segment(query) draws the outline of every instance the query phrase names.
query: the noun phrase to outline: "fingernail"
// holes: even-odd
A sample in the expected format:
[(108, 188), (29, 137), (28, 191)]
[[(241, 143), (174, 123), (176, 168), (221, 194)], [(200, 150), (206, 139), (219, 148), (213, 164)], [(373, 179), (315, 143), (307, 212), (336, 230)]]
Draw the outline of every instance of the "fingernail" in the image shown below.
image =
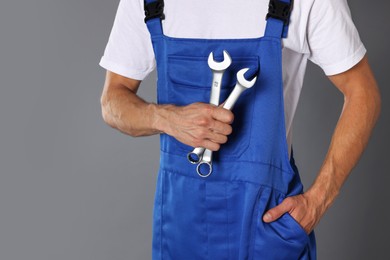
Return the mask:
[(264, 221), (267, 222), (271, 220), (271, 215), (268, 213), (266, 213), (263, 218)]

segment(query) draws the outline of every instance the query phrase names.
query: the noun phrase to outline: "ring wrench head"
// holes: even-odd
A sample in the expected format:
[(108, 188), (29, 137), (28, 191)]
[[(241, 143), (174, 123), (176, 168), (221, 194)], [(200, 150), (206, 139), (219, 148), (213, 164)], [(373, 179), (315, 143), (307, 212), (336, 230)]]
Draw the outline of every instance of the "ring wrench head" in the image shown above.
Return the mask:
[[(209, 177), (212, 172), (212, 163), (210, 162), (203, 161), (198, 164), (196, 169), (199, 176), (203, 178)], [(202, 168), (204, 168), (207, 167), (208, 171), (205, 172), (207, 173), (202, 173)]]
[(249, 69), (250, 68), (244, 68), (237, 72), (237, 82), (242, 86), (246, 88), (251, 88), (255, 83), (257, 79), (257, 76), (255, 77), (250, 81), (247, 80), (244, 75)]
[(225, 70), (231, 65), (232, 61), (232, 60), (229, 54), (225, 49), (223, 52), (224, 59), (222, 62), (218, 62), (214, 60), (213, 52), (210, 53), (208, 59), (208, 65), (212, 70), (217, 71), (223, 71)]
[(195, 148), (191, 153), (190, 151), (187, 155), (187, 160), (188, 158), (189, 162), (193, 164), (197, 164), (201, 161), (203, 157), (203, 153), (205, 150), (205, 148), (197, 147), (199, 148)]

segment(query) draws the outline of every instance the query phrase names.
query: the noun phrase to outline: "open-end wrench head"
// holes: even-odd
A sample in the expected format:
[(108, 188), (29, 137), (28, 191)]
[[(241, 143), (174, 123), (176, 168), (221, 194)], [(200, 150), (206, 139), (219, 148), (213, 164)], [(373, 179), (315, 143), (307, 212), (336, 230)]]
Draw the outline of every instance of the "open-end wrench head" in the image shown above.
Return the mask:
[(225, 70), (231, 65), (232, 61), (232, 60), (229, 54), (225, 49), (223, 52), (224, 59), (222, 62), (218, 62), (214, 60), (213, 52), (210, 53), (208, 59), (208, 65), (212, 70), (217, 71), (223, 71)]
[(251, 88), (255, 83), (257, 79), (257, 76), (255, 77), (250, 81), (247, 80), (244, 76), (244, 75), (249, 69), (250, 68), (245, 68), (238, 71), (237, 76), (237, 82), (241, 85), (246, 88)]

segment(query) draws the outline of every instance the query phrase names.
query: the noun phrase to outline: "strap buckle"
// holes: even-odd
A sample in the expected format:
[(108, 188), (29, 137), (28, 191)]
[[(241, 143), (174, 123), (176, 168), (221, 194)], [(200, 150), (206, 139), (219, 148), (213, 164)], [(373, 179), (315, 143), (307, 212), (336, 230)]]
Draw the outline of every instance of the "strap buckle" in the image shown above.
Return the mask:
[(163, 12), (164, 6), (164, 1), (162, 0), (158, 0), (147, 4), (146, 5), (146, 1), (144, 5), (145, 17), (144, 22), (145, 20), (145, 22), (153, 18), (156, 18), (165, 19), (165, 16)]
[(270, 0), (269, 5), (269, 9), (266, 18), (267, 19), (270, 17), (281, 20), (285, 25), (289, 23), (289, 20), (290, 14), (292, 10), (293, 4), (293, 0), (291, 0), (291, 3), (284, 2), (280, 0)]

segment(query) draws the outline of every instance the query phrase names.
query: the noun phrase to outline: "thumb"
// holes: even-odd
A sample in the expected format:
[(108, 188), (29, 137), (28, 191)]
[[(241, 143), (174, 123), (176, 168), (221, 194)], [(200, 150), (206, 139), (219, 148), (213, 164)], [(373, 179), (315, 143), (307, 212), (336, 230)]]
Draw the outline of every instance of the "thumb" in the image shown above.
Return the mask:
[(276, 220), (281, 217), (284, 213), (289, 212), (291, 209), (292, 208), (290, 203), (287, 202), (289, 201), (283, 200), (283, 202), (271, 209), (266, 212), (263, 217), (263, 221), (268, 223)]

